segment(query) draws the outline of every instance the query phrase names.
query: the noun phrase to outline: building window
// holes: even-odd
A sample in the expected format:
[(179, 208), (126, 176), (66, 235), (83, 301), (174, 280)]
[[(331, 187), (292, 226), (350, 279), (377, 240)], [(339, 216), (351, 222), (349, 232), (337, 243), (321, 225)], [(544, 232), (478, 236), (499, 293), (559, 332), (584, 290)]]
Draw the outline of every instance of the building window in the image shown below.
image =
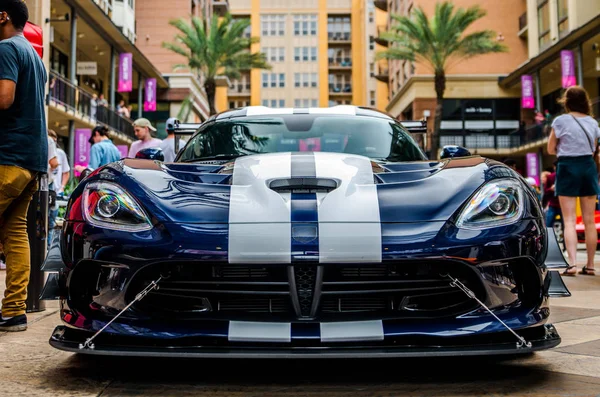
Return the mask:
[(316, 88), (318, 85), (318, 73), (294, 73), (294, 87), (304, 87), (306, 88), (311, 87)]
[(337, 17), (328, 17), (328, 36), (329, 40), (339, 40), (348, 41), (350, 40), (351, 24), (351, 20), (349, 16), (343, 16)]
[(263, 73), (262, 76), (262, 87), (265, 88), (275, 88), (279, 87), (281, 88), (285, 87), (285, 74), (283, 73), (278, 74), (276, 73)]
[(265, 15), (261, 15), (261, 31), (263, 36), (285, 36), (285, 15), (281, 14), (267, 14)]
[(370, 104), (371, 106), (375, 106), (376, 105), (375, 92), (376, 91), (371, 90), (370, 93)]
[(294, 36), (315, 36), (317, 32), (317, 14), (300, 14), (298, 15), (294, 15)]
[(304, 61), (302, 62), (311, 61), (317, 61), (317, 47), (295, 47), (294, 50), (294, 61), (299, 62)]
[(568, 0), (558, 0), (557, 4), (558, 18), (558, 26), (559, 38), (562, 38), (569, 31), (568, 12)]
[(369, 38), (369, 48), (370, 50), (374, 50), (374, 36), (370, 35)]
[(262, 49), (268, 61), (273, 62), (283, 62), (285, 59), (285, 48), (283, 47), (266, 47)]
[(369, 13), (369, 23), (373, 23), (374, 21), (374, 14), (371, 10)]
[(375, 69), (375, 67), (373, 62), (372, 61), (369, 65), (370, 75), (370, 77), (374, 77)]
[(294, 107), (306, 107), (304, 108), (311, 107), (317, 107), (318, 105), (318, 100), (316, 99), (295, 99), (294, 102)]
[(541, 50), (547, 47), (550, 43), (550, 22), (549, 5), (549, 1), (547, 0), (539, 4), (537, 12), (538, 14), (539, 43), (540, 49)]
[(269, 105), (269, 100), (264, 99), (263, 101), (262, 99), (262, 106), (268, 107)]

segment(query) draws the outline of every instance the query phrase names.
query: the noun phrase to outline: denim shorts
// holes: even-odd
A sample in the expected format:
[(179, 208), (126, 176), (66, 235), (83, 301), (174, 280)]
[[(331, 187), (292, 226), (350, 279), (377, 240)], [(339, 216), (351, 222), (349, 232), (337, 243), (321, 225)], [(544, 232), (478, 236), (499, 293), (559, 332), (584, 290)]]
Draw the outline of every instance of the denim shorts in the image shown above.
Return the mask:
[(595, 196), (600, 194), (600, 187), (598, 183), (598, 172), (593, 157), (588, 155), (588, 156), (567, 157), (563, 156), (559, 157), (557, 166), (555, 191), (557, 196), (583, 197), (588, 196)]

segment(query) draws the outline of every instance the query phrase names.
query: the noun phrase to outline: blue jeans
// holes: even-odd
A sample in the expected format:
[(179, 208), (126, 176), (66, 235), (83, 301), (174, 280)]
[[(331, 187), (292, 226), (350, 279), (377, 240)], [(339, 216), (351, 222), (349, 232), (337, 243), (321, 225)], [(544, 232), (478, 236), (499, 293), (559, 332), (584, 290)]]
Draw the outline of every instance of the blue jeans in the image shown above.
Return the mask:
[(58, 208), (56, 209), (49, 208), (48, 213), (48, 231), (47, 246), (49, 250), (51, 244), (54, 232), (54, 229), (56, 225), (56, 218), (58, 214)]

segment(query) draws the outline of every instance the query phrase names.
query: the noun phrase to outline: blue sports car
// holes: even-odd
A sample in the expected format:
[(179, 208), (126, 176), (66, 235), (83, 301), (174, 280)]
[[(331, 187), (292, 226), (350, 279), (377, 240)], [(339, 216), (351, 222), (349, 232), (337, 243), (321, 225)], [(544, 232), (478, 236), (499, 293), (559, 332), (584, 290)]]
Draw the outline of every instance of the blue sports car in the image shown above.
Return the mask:
[(55, 240), (43, 268), (49, 273), (43, 299), (60, 299), (62, 324), (51, 335), (50, 344), (59, 349), (87, 354), (195, 357), (361, 357), (469, 355), (526, 353), (558, 346), (561, 338), (549, 323), (549, 297), (570, 295), (555, 268), (566, 266), (551, 229), (546, 228), (541, 205), (522, 177), (501, 163), (459, 150), (443, 160), (428, 160), (411, 135), (409, 123), (400, 122), (380, 112), (352, 105), (327, 108), (281, 109), (250, 107), (223, 112), (196, 126), (175, 125), (176, 133), (194, 130), (173, 163), (164, 163), (159, 150), (147, 149), (136, 158), (129, 158), (104, 166), (83, 179), (70, 198), (62, 230)]

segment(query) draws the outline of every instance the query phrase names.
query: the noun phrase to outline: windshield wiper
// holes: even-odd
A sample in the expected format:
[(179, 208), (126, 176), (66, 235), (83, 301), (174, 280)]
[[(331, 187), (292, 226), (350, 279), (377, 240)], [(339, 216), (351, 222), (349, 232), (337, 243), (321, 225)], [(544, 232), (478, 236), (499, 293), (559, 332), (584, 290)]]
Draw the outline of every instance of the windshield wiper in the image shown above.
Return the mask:
[(230, 160), (235, 159), (239, 157), (245, 156), (247, 154), (220, 154), (218, 155), (210, 156), (192, 159), (183, 160), (182, 162), (186, 163), (195, 162), (207, 161), (220, 160)]

